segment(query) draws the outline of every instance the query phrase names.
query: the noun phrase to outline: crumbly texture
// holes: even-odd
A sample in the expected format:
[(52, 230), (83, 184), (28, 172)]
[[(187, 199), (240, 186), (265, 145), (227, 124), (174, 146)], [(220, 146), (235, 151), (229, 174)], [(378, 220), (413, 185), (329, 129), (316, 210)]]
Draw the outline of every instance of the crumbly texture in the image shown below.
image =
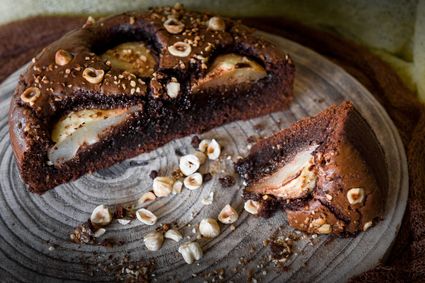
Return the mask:
[[(11, 142), (23, 180), (33, 192), (42, 193), (58, 185), (141, 153), (152, 150), (176, 138), (195, 133), (199, 133), (235, 120), (252, 118), (282, 109), (290, 103), (293, 93), (294, 66), (290, 57), (282, 52), (272, 44), (260, 38), (250, 29), (236, 21), (224, 18), (225, 30), (209, 30), (207, 23), (211, 15), (187, 11), (180, 7), (154, 8), (145, 13), (127, 13), (94, 22), (89, 21), (80, 29), (71, 32), (47, 47), (36, 57), (21, 78), (11, 103), (9, 118)], [(84, 109), (109, 109), (127, 107), (138, 105), (144, 109), (134, 113), (123, 123), (107, 132), (100, 141), (92, 145), (80, 147), (75, 157), (59, 166), (48, 164), (47, 152), (54, 144), (49, 134), (55, 122), (69, 112)], [(236, 53), (252, 59), (262, 66), (267, 73), (265, 77), (253, 83), (241, 83), (197, 90), (194, 94), (192, 88), (208, 71), (208, 65), (216, 56), (227, 53)], [(122, 42), (143, 41), (152, 51), (152, 55), (157, 61), (153, 75), (144, 77), (114, 68), (99, 55)], [(191, 54), (185, 57), (174, 56), (167, 50), (176, 42), (187, 42), (191, 47)], [(83, 71), (89, 67), (105, 72), (100, 83), (90, 83), (83, 78)], [(184, 30), (178, 34), (169, 33), (163, 24), (171, 17), (178, 19), (184, 26)], [(41, 96), (31, 105), (22, 100), (21, 95), (30, 87), (39, 88)], [(176, 79), (180, 84), (180, 92), (176, 98), (169, 97), (166, 92), (166, 84)], [(72, 55), (72, 59), (63, 66), (55, 62), (55, 53), (61, 49)]]
[[(386, 171), (383, 153), (376, 138), (367, 123), (354, 108), (350, 102), (345, 102), (337, 106), (332, 106), (314, 117), (302, 120), (268, 138), (262, 140), (253, 147), (248, 157), (236, 163), (236, 169), (247, 184), (243, 194), (245, 199), (250, 199), (261, 202), (260, 215), (267, 217), (280, 208), (286, 211), (289, 224), (295, 228), (310, 233), (315, 233), (319, 232), (318, 228), (324, 224), (330, 224), (331, 233), (342, 235), (354, 235), (363, 230), (368, 222), (374, 223), (379, 220), (383, 212), (383, 200), (387, 185)], [(297, 152), (301, 151), (311, 144), (319, 145), (313, 153), (315, 166), (317, 170), (317, 181), (315, 187), (311, 193), (304, 197), (291, 200), (279, 198), (269, 194), (259, 193), (251, 189), (251, 185), (268, 176), (289, 162)], [(351, 188), (363, 188), (365, 196), (363, 203), (350, 204), (347, 197), (347, 193)]]

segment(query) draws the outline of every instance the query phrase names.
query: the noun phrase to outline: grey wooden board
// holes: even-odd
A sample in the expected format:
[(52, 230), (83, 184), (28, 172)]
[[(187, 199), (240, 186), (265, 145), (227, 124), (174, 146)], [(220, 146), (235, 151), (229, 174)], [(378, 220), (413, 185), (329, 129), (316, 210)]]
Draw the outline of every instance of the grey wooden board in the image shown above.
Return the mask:
[[(218, 174), (201, 188), (195, 191), (184, 190), (181, 194), (157, 200), (148, 206), (159, 218), (159, 223), (178, 222), (181, 226), (198, 224), (204, 217), (216, 217), (223, 206), (229, 202), (241, 213), (233, 231), (224, 224), (220, 236), (211, 240), (200, 240), (205, 254), (198, 264), (186, 265), (177, 251), (178, 244), (170, 240), (166, 241), (160, 251), (150, 252), (145, 249), (142, 239), (145, 234), (153, 230), (157, 226), (146, 226), (136, 220), (126, 226), (115, 223), (108, 227), (105, 236), (126, 240), (124, 245), (111, 248), (96, 246), (79, 246), (69, 241), (69, 234), (73, 228), (87, 219), (94, 207), (100, 204), (112, 204), (134, 201), (151, 188), (152, 182), (148, 176), (151, 169), (159, 170), (162, 175), (170, 175), (179, 160), (175, 153), (176, 148), (184, 153), (193, 151), (189, 137), (176, 140), (152, 152), (140, 155), (131, 160), (149, 162), (144, 166), (131, 166), (130, 160), (56, 188), (41, 196), (29, 193), (20, 179), (8, 136), (7, 114), (11, 95), (23, 68), (11, 75), (0, 87), (0, 272), (3, 278), (12, 281), (50, 282), (68, 279), (75, 281), (105, 281), (113, 279), (113, 274), (96, 270), (96, 263), (106, 264), (108, 255), (119, 257), (127, 253), (134, 259), (156, 259), (156, 279), (160, 282), (174, 276), (182, 281), (190, 280), (203, 282), (201, 277), (192, 278), (193, 273), (198, 274), (225, 267), (225, 280), (246, 281), (246, 272), (232, 273), (242, 256), (251, 262), (245, 268), (255, 270), (254, 277), (261, 282), (340, 282), (375, 266), (385, 255), (397, 234), (405, 208), (408, 194), (408, 177), (405, 153), (396, 129), (384, 110), (365, 88), (341, 68), (311, 50), (283, 38), (264, 34), (290, 53), (296, 64), (295, 100), (288, 110), (251, 120), (231, 123), (201, 135), (205, 138), (217, 138), (224, 147), (224, 156), (230, 155), (234, 157), (247, 154), (247, 137), (252, 135), (267, 136), (306, 116), (316, 114), (331, 104), (348, 99), (353, 102), (372, 127), (383, 147), (390, 177), (388, 196), (385, 200), (385, 217), (378, 225), (354, 238), (327, 241), (328, 237), (320, 235), (311, 246), (308, 239), (297, 242), (297, 255), (289, 259), (287, 272), (272, 271), (272, 264), (257, 268), (261, 258), (270, 252), (262, 243), (279, 225), (290, 231), (283, 213), (276, 213), (274, 217), (266, 220), (249, 215), (243, 211), (243, 202), (240, 197), (242, 185), (239, 180), (233, 188), (222, 188), (218, 180), (223, 173)], [(222, 162), (206, 164), (204, 171), (214, 168), (232, 173), (233, 164), (225, 158)], [(201, 202), (211, 191), (215, 191), (215, 199), (212, 205), (204, 206)], [(194, 238), (190, 228), (186, 227), (183, 231), (185, 235)], [(55, 250), (49, 251), (50, 245), (56, 245)], [(266, 275), (261, 274), (264, 269), (269, 270)], [(86, 266), (95, 276), (90, 276)]]

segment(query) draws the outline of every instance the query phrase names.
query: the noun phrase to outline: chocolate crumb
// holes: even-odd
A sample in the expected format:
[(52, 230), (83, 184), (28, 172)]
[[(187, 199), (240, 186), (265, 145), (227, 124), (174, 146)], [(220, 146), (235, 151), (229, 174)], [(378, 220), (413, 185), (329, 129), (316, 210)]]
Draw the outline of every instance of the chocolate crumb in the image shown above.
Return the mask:
[(212, 174), (210, 173), (207, 173), (203, 174), (203, 181), (204, 183), (210, 181), (212, 178)]
[(199, 143), (200, 145), (201, 139), (199, 138), (200, 137), (196, 135), (192, 137), (191, 144), (195, 149), (198, 149), (199, 147)]
[(159, 174), (158, 171), (154, 170), (152, 170), (149, 175), (149, 176), (152, 180), (156, 178), (158, 175)]
[(229, 187), (233, 186), (236, 182), (235, 183), (235, 178), (233, 176), (229, 175), (219, 178), (219, 180), (222, 186), (226, 188)]

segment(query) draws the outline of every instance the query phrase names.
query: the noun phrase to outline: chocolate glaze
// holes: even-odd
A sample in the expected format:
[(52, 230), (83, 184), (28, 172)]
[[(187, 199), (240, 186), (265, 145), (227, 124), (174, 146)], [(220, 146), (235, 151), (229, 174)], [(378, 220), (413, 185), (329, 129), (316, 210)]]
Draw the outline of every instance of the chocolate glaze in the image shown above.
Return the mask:
[[(294, 73), (294, 66), (290, 58), (271, 43), (259, 38), (251, 29), (224, 17), (225, 31), (208, 29), (207, 22), (212, 15), (187, 11), (180, 7), (162, 7), (143, 12), (126, 13), (92, 22), (88, 22), (80, 29), (71, 32), (47, 47), (40, 53), (22, 76), (13, 97), (9, 114), (10, 135), (13, 148), (22, 177), (32, 191), (41, 193), (61, 183), (78, 178), (82, 174), (104, 168), (124, 159), (155, 148), (175, 138), (194, 133), (198, 133), (237, 119), (247, 119), (275, 111), (287, 106), (291, 102)], [(132, 105), (143, 105), (143, 111), (135, 113), (122, 125), (112, 130), (101, 142), (80, 148), (75, 158), (59, 166), (47, 166), (47, 150), (54, 145), (50, 138), (50, 132), (54, 123), (69, 112), (84, 109), (105, 109), (128, 107)], [(259, 63), (267, 72), (267, 76), (259, 81), (199, 90), (196, 94), (191, 92), (192, 87), (208, 70), (208, 65), (216, 56), (230, 52), (246, 56)], [(151, 50), (157, 61), (155, 72), (152, 77), (137, 77), (131, 73), (114, 68), (102, 59), (101, 55), (108, 49), (122, 43), (142, 40)], [(191, 43), (191, 54), (186, 57), (173, 56), (167, 48), (179, 41)], [(81, 75), (88, 66), (105, 72), (102, 82), (93, 84), (86, 81)], [(178, 34), (170, 34), (162, 24), (170, 17), (174, 17), (184, 24), (185, 30)], [(29, 87), (39, 87), (41, 95), (32, 106), (21, 100), (20, 95)], [(166, 95), (166, 84), (175, 77), (180, 84), (180, 94), (173, 99)], [(55, 54), (60, 48), (73, 56), (67, 65), (55, 65)]]
[[(245, 190), (243, 195), (247, 199), (262, 200), (262, 206), (276, 208), (276, 203), (280, 202), (280, 207), (287, 212), (289, 224), (295, 228), (311, 233), (319, 233), (318, 219), (324, 219), (323, 224), (330, 224), (331, 233), (347, 235), (353, 235), (363, 230), (367, 222), (376, 222), (383, 214), (383, 200), (387, 183), (386, 171), (383, 153), (376, 138), (367, 123), (355, 109), (350, 102), (345, 102), (338, 106), (332, 106), (314, 117), (301, 120), (290, 127), (267, 139), (262, 140), (252, 151), (248, 157), (237, 164), (236, 169), (249, 184), (263, 178), (266, 172), (270, 173), (285, 165), (296, 153), (304, 149), (306, 144), (313, 140), (320, 145), (314, 153), (318, 177), (315, 189), (309, 197), (293, 201), (280, 199), (267, 194), (270, 204), (264, 200), (264, 196), (253, 191)], [(347, 197), (347, 192), (353, 188), (362, 188), (365, 193), (365, 199), (362, 203), (350, 204)], [(277, 151), (276, 145), (283, 142), (288, 147), (280, 146), (280, 153), (273, 153), (281, 159), (269, 159), (270, 151)], [(305, 132), (316, 133), (310, 136)], [(270, 216), (270, 209), (264, 208), (268, 212)], [(318, 130), (322, 135), (316, 135)], [(303, 142), (297, 142), (300, 138)]]

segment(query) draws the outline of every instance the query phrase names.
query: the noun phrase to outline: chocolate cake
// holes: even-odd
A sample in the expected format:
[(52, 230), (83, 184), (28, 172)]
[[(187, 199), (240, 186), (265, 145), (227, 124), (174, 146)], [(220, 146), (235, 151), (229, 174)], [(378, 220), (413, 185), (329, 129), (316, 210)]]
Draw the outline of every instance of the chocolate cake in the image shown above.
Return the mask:
[(9, 118), (11, 142), (22, 178), (32, 192), (42, 193), (58, 185), (144, 152), (152, 150), (174, 139), (190, 134), (202, 132), (231, 121), (256, 117), (284, 108), (290, 103), (293, 93), (294, 66), (289, 56), (269, 42), (257, 36), (254, 31), (236, 21), (216, 16), (184, 10), (179, 4), (173, 7), (153, 8), (146, 12), (125, 13), (96, 21), (90, 18), (82, 28), (71, 32), (49, 46), (34, 58), (27, 71), (22, 75), (11, 103)]
[(337, 106), (332, 106), (315, 116), (298, 121), (288, 128), (260, 141), (253, 146), (248, 157), (239, 161), (236, 165), (236, 169), (246, 184), (243, 195), (246, 200), (253, 200), (259, 208), (258, 215), (267, 217), (277, 210), (286, 210), (289, 225), (299, 230), (309, 233), (352, 235), (370, 228), (383, 214), (383, 202), (387, 185), (386, 167), (383, 152), (374, 134), (367, 123), (353, 106), (351, 102), (345, 102)]

